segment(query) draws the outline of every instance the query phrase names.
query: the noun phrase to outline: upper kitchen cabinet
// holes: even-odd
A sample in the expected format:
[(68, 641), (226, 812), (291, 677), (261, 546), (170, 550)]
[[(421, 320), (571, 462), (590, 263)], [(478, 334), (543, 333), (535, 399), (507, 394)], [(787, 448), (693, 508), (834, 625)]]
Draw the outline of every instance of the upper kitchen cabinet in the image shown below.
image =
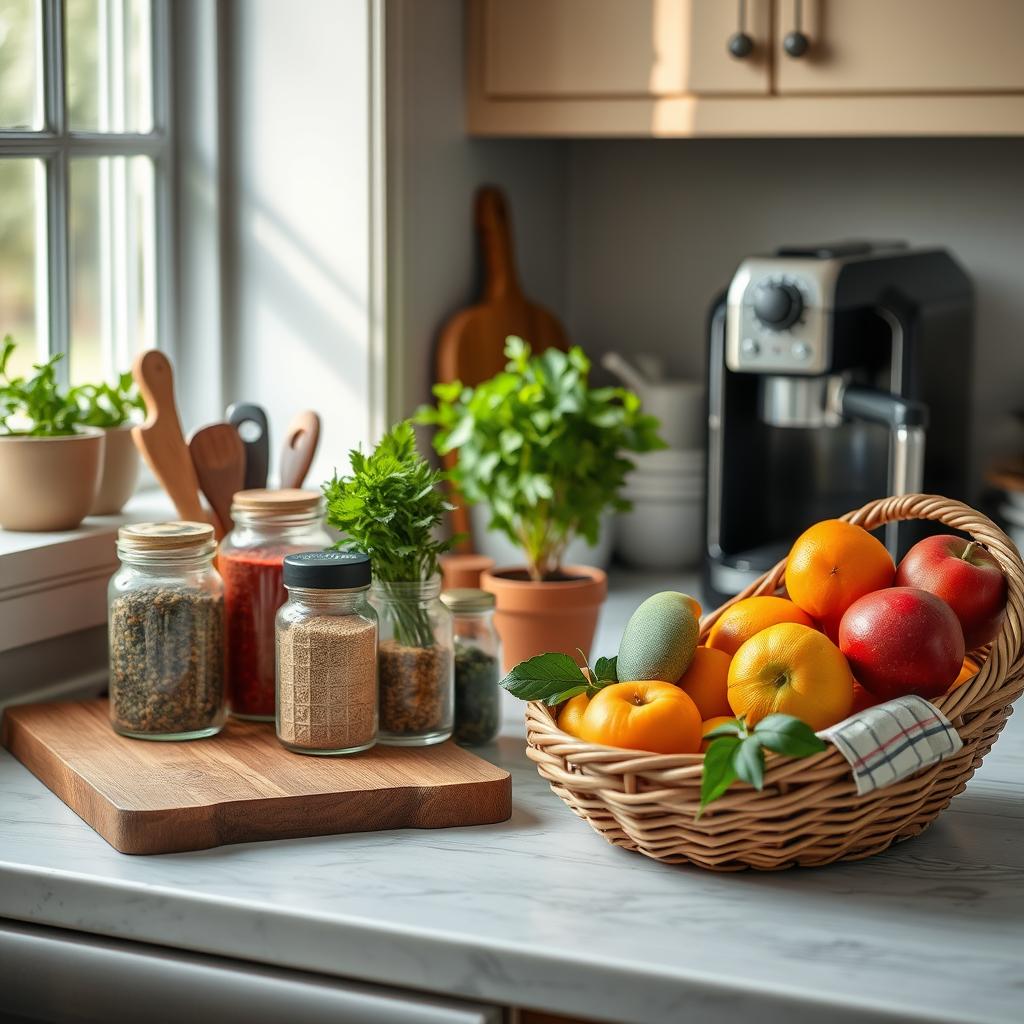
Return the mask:
[(661, 136), (1024, 135), (1024, 63), (1018, 58), (1024, 33), (1023, 0), (729, 0), (467, 0), (467, 117), (470, 134), (517, 136)]

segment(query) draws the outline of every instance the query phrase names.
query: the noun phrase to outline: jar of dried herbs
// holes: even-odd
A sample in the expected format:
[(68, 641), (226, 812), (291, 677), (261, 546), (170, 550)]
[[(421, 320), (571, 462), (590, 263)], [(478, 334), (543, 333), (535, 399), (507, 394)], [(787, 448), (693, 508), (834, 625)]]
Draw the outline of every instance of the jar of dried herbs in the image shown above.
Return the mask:
[(454, 661), (452, 615), (440, 600), (441, 578), (437, 575), (418, 582), (393, 582), (374, 579), (371, 598), (378, 611), (380, 623), (380, 644), (378, 658), (380, 697), (380, 742), (393, 745), (422, 746), (444, 741), (452, 735), (454, 708)]
[(453, 614), (455, 709), (454, 739), (460, 744), (475, 745), (492, 741), (499, 731), (501, 714), (501, 691), (499, 686), (501, 661), (500, 641), (493, 623), (495, 596), (480, 589), (451, 589), (441, 594), (441, 600)]
[(290, 750), (304, 754), (335, 755), (356, 753), (372, 746), (376, 742), (378, 705), (377, 666), (377, 616), (367, 597), (371, 580), (370, 560), (363, 554), (337, 551), (316, 551), (286, 555), (283, 564), (283, 579), (289, 598), (277, 614), (276, 631), (277, 669), (277, 702), (276, 725), (278, 740)]
[(138, 523), (119, 529), (117, 548), (122, 567), (111, 579), (108, 591), (108, 617), (110, 660), (109, 707), (112, 726), (120, 734), (141, 739), (170, 740), (196, 739), (218, 733), (225, 719), (224, 678), (224, 607), (222, 582), (212, 563), (216, 548), (212, 526), (203, 522)]
[(273, 721), (275, 716), (275, 617), (287, 596), (282, 580), (282, 566), (286, 554), (328, 548), (332, 542), (323, 525), (323, 499), (317, 491), (252, 489), (235, 493), (230, 511), (235, 527), (220, 543), (217, 565), (224, 581), (227, 649), (227, 693), (231, 713), (240, 718)]

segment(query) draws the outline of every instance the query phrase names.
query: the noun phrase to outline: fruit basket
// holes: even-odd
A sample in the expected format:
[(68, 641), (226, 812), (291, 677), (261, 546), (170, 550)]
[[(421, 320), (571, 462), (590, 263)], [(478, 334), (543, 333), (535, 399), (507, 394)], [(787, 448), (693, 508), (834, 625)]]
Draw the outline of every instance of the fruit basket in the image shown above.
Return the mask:
[[(871, 530), (890, 522), (914, 519), (932, 520), (964, 532), (993, 552), (1007, 578), (1008, 596), (1005, 622), (975, 677), (934, 702), (956, 728), (963, 742), (962, 750), (890, 786), (858, 796), (849, 764), (835, 747), (802, 760), (769, 754), (762, 791), (738, 784), (697, 817), (703, 762), (701, 754), (667, 755), (631, 752), (576, 740), (556, 727), (553, 709), (534, 701), (527, 706), (528, 755), (559, 797), (610, 842), (667, 863), (689, 863), (720, 871), (816, 866), (868, 857), (923, 831), (965, 787), (1007, 721), (1012, 704), (1024, 689), (1024, 566), (1013, 542), (989, 519), (963, 503), (932, 495), (909, 495), (876, 500), (842, 518)], [(785, 559), (741, 594), (701, 620), (701, 640), (726, 607), (747, 596), (776, 593), (783, 585)]]

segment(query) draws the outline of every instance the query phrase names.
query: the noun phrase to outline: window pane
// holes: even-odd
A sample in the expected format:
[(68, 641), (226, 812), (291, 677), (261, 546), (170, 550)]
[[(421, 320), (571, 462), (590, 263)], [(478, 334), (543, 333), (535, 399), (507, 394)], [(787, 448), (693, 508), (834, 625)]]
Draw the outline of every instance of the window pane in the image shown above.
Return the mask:
[(67, 93), (69, 125), (72, 131), (128, 132), (147, 132), (152, 131), (151, 0), (66, 0)]
[(18, 347), (7, 369), (11, 376), (25, 375), (34, 363), (45, 357), (44, 318), (37, 313), (37, 298), (42, 299), (44, 271), (40, 264), (43, 248), (38, 240), (44, 235), (43, 167), (37, 159), (0, 159), (0, 338), (10, 333)]
[(156, 345), (155, 203), (153, 162), (148, 157), (79, 158), (72, 161), (70, 171), (69, 225), (71, 245), (70, 375), (72, 383), (104, 380), (128, 368), (136, 352)]
[(13, 129), (37, 129), (41, 127), (42, 117), (39, 52), (41, 48), (40, 24), (41, 20), (38, 0), (0, 0), (0, 128)]

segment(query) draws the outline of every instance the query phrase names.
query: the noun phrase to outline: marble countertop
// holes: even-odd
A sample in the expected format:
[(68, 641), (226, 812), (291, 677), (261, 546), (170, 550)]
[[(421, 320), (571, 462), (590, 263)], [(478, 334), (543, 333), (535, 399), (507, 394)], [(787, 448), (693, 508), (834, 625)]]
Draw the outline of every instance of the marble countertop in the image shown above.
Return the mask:
[[(523, 754), (522, 710), (509, 698), (503, 735), (481, 753), (513, 772), (512, 820), (496, 826), (419, 832), (413, 830), (250, 844), (188, 854), (132, 858), (118, 854), (6, 752), (0, 750), (0, 916), (48, 925), (504, 1004), (529, 1006), (610, 1021), (821, 1021), (1020, 1022), (1024, 990), (1024, 727), (1016, 715), (970, 787), (925, 835), (865, 862), (772, 874), (716, 874), (697, 869), (666, 867), (606, 844), (549, 792)], [(596, 649), (611, 654), (626, 617), (642, 597), (660, 588), (692, 589), (694, 580), (618, 575)]]

